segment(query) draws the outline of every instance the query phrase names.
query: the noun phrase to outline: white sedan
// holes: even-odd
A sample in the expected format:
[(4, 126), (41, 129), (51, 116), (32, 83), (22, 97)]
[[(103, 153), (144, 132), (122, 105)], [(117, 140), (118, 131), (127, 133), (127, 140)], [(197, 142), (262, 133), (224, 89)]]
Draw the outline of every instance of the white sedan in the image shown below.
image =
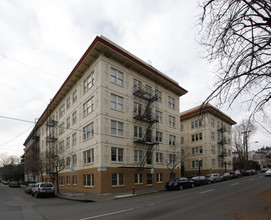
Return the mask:
[(269, 169), (265, 172), (265, 176), (271, 176), (271, 169)]

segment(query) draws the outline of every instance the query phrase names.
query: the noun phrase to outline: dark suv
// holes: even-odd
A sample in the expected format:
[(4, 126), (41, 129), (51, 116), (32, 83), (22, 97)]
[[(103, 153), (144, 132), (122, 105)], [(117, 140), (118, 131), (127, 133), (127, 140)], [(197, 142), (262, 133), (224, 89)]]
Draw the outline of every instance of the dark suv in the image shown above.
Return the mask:
[(40, 182), (36, 183), (34, 188), (32, 188), (32, 192), (31, 194), (37, 198), (41, 196), (51, 196), (53, 197), (55, 193), (55, 191), (53, 183), (49, 182)]

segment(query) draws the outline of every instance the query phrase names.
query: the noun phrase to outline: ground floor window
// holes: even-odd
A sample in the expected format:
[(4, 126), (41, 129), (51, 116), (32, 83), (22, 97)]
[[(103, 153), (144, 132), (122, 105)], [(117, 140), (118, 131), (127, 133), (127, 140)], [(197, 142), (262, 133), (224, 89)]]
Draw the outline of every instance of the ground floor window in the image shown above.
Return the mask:
[(66, 184), (69, 185), (70, 185), (70, 176), (66, 176)]
[(75, 174), (73, 177), (72, 175), (73, 185), (77, 185), (77, 176)]
[(124, 185), (124, 174), (118, 173), (116, 174), (112, 174), (112, 186), (117, 186)]
[(151, 174), (147, 174), (147, 184), (153, 184), (153, 175)]
[(134, 183), (137, 184), (142, 184), (143, 182), (143, 175), (141, 173), (137, 173), (135, 174)]
[(163, 182), (163, 174), (161, 173), (156, 173), (156, 182), (159, 183)]
[(59, 177), (59, 184), (63, 186), (65, 183), (65, 178), (63, 177)]
[(84, 179), (84, 186), (94, 186), (94, 174), (85, 174), (87, 175), (83, 175)]

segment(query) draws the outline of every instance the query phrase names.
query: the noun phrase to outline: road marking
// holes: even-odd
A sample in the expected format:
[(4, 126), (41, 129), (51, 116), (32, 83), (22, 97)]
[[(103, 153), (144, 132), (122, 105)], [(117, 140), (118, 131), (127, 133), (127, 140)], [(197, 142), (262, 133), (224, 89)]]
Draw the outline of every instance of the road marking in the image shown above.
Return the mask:
[(104, 214), (90, 217), (79, 219), (81, 220), (85, 220), (98, 218), (106, 216), (113, 215), (121, 213), (131, 211), (135, 209), (133, 208), (130, 209), (122, 210), (114, 212)]
[(205, 191), (198, 193), (201, 194), (202, 194), (214, 191), (214, 189), (212, 189), (210, 190)]
[(236, 183), (230, 184), (231, 186), (238, 185), (240, 183), (238, 182)]
[(148, 206), (152, 206), (162, 203), (160, 202), (155, 202), (157, 203), (152, 203), (148, 204)]

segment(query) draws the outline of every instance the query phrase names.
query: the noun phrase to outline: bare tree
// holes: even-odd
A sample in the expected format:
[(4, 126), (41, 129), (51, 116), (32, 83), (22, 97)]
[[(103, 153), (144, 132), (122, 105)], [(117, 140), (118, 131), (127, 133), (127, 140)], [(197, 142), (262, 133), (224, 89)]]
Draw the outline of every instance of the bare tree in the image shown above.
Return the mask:
[(201, 6), (203, 11), (200, 21), (201, 32), (200, 30), (201, 43), (206, 50), (205, 58), (212, 62), (219, 64), (216, 83), (213, 91), (205, 101), (205, 103), (217, 98), (220, 105), (227, 103), (229, 107), (238, 99), (242, 97), (243, 101), (247, 104), (250, 112), (250, 117), (255, 117), (263, 112), (266, 113), (270, 110), (271, 90), (271, 2), (264, 0), (205, 0)]
[(233, 152), (237, 155), (235, 163), (236, 163), (238, 169), (241, 169), (246, 167), (247, 159), (249, 148), (248, 142), (251, 137), (256, 130), (256, 127), (248, 120), (243, 120), (241, 124), (237, 125), (233, 128)]
[(169, 156), (168, 160), (165, 160), (166, 165), (170, 172), (170, 179), (171, 179), (175, 178), (176, 174), (176, 169), (180, 166), (181, 162), (181, 157), (179, 149), (176, 145), (171, 147), (172, 149), (170, 153), (169, 152)]

